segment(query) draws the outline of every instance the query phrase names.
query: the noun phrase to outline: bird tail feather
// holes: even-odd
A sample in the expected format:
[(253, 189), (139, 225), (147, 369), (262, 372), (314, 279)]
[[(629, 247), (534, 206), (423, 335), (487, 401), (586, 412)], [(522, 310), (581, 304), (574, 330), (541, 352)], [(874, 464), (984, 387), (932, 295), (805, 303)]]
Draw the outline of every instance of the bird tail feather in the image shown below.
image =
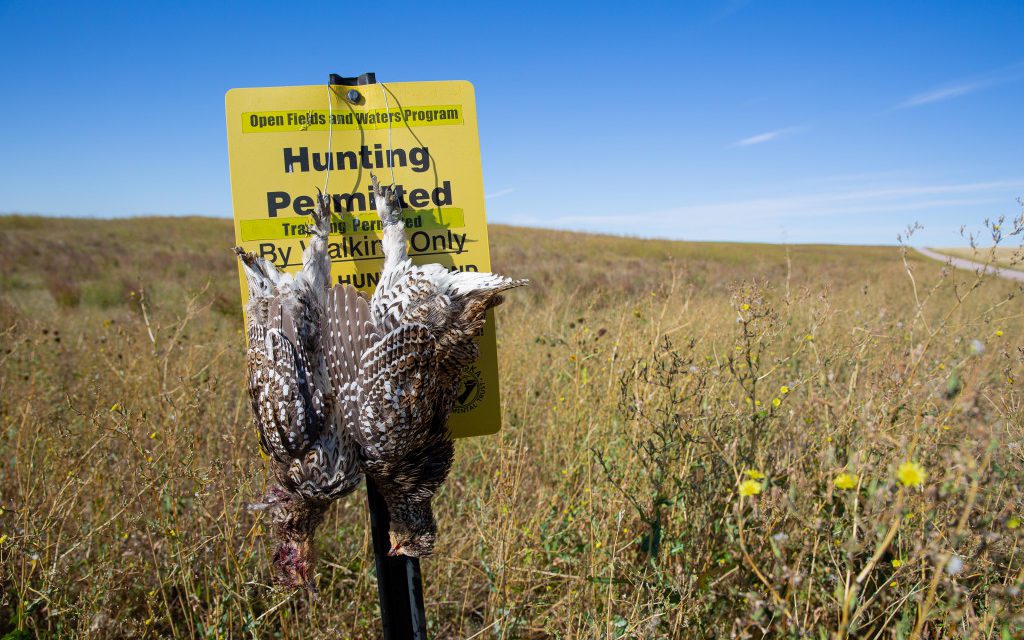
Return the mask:
[(378, 338), (367, 300), (352, 286), (338, 284), (330, 290), (326, 307), (324, 335), (324, 355), (330, 380), (337, 400), (340, 404), (341, 427), (346, 430), (354, 430), (359, 413), (358, 394), (361, 357)]

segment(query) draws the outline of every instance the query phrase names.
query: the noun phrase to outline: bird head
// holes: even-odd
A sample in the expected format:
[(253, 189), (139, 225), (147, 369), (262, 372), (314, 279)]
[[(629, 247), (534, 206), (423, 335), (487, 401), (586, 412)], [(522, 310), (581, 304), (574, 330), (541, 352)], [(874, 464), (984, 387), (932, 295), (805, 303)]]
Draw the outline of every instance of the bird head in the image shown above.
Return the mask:
[(280, 487), (273, 487), (261, 502), (249, 505), (249, 509), (266, 511), (272, 521), (279, 544), (273, 555), (274, 583), (291, 588), (304, 588), (315, 594), (316, 589), (313, 579), (316, 560), (313, 539), (316, 529), (322, 521), (328, 503), (308, 499), (290, 492)]
[(304, 588), (313, 593), (317, 592), (313, 577), (315, 562), (315, 556), (310, 539), (288, 539), (281, 542), (274, 553), (273, 561), (275, 573), (274, 579), (277, 584), (290, 588)]
[(388, 556), (403, 555), (413, 557), (425, 557), (433, 554), (436, 541), (437, 526), (429, 502), (426, 502), (408, 509), (401, 509), (392, 514), (389, 533), (391, 546)]

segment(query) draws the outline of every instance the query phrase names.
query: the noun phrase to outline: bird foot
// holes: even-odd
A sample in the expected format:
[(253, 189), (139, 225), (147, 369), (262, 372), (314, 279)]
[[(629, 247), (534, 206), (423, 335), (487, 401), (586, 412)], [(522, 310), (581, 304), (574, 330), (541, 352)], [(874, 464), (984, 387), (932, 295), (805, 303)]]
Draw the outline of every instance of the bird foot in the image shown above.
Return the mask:
[(371, 173), (371, 180), (373, 188), (375, 202), (379, 217), (385, 226), (397, 223), (402, 221), (402, 207), (399, 199), (393, 186), (385, 186), (381, 185), (376, 176)]
[(245, 251), (242, 247), (236, 246), (232, 249), (239, 259), (244, 263), (251, 266), (257, 261), (258, 257), (255, 253)]
[(317, 188), (316, 204), (312, 216), (314, 223), (313, 231), (321, 237), (326, 239), (330, 231), (330, 196), (321, 192), (319, 188)]

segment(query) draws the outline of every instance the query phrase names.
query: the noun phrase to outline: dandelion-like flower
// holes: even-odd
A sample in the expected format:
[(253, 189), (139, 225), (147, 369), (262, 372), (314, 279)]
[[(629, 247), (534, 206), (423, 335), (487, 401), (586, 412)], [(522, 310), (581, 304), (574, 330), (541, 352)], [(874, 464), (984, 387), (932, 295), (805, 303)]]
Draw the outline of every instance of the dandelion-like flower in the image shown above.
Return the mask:
[(859, 478), (856, 474), (847, 473), (843, 472), (835, 477), (833, 483), (835, 487), (841, 490), (849, 490), (854, 489), (857, 485)]
[(775, 397), (772, 401), (772, 405), (774, 408), (778, 408), (781, 404), (781, 400), (779, 397)]
[(908, 461), (900, 465), (897, 471), (897, 479), (904, 485), (910, 487), (915, 487), (923, 484), (927, 477), (926, 471), (919, 463)]
[(762, 490), (762, 483), (755, 480), (745, 480), (739, 484), (738, 491), (741, 496), (751, 496), (760, 494)]
[(790, 390), (788, 386), (784, 385), (780, 387), (780, 394), (784, 395), (789, 393)]
[(755, 480), (760, 480), (765, 478), (765, 475), (759, 471), (752, 469), (748, 469), (743, 472), (749, 478)]
[(903, 565), (903, 561), (899, 559), (895, 559), (893, 560), (892, 560), (891, 564), (893, 568), (898, 568), (902, 566)]

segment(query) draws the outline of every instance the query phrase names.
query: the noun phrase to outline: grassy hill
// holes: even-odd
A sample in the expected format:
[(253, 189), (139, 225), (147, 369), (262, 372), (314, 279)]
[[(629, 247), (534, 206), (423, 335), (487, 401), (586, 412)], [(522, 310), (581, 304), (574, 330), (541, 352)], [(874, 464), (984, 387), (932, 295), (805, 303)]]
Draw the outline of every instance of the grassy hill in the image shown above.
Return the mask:
[[(432, 638), (652, 637), (1020, 637), (1023, 577), (1022, 316), (1014, 283), (986, 279), (886, 247), (784, 246), (655, 241), (496, 226), (491, 229), (494, 269), (534, 283), (511, 294), (497, 315), (505, 428), (496, 436), (459, 441), (455, 470), (438, 498), (439, 554), (423, 563)], [(25, 630), (23, 637), (374, 637), (377, 632), (376, 590), (363, 492), (339, 501), (319, 533), (319, 601), (270, 588), (266, 527), (246, 506), (266, 485), (244, 386), (240, 304), (230, 222), (202, 218), (94, 220), (2, 217), (0, 232), (0, 633)]]

